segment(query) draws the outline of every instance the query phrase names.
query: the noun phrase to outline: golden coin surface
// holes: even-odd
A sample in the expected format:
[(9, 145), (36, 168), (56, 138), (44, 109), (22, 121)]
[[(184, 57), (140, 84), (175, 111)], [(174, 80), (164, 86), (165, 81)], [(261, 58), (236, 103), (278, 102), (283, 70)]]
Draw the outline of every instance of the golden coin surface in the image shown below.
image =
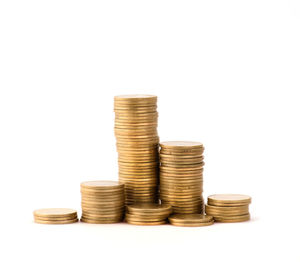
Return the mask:
[(66, 217), (66, 218), (70, 217), (77, 216), (77, 211), (72, 209), (66, 208), (47, 208), (43, 209), (39, 209), (34, 211), (34, 216), (48, 218), (53, 218), (58, 217), (56, 218), (62, 217)]
[(157, 96), (153, 95), (143, 94), (131, 94), (129, 95), (118, 95), (114, 97), (114, 100), (117, 101), (135, 101), (146, 100), (157, 101)]
[(35, 223), (44, 224), (68, 224), (77, 222), (78, 220), (77, 218), (73, 219), (61, 220), (48, 220), (35, 218), (34, 221)]
[(203, 144), (199, 142), (185, 141), (168, 141), (160, 143), (160, 146), (164, 148), (184, 148), (182, 149), (189, 148), (203, 148)]
[[(209, 226), (214, 224), (214, 220), (213, 220), (206, 222), (189, 222), (181, 221), (183, 222), (173, 221), (169, 220), (170, 224), (175, 225), (173, 226), (189, 227), (196, 227)], [(188, 215), (190, 214), (186, 214), (184, 215)]]
[(238, 222), (242, 222), (250, 220), (250, 214), (246, 214), (244, 215), (228, 217), (214, 217), (214, 219), (216, 222), (231, 223)]
[(225, 212), (223, 213), (230, 212), (239, 212), (248, 211), (249, 209), (249, 205), (235, 206), (219, 206), (205, 205), (205, 207), (207, 211), (216, 212), (221, 212), (219, 213)]
[(130, 219), (126, 219), (126, 221), (128, 224), (137, 225), (149, 225), (147, 226), (156, 225), (162, 225), (167, 223), (167, 221), (166, 220), (151, 222), (143, 222), (133, 221)]
[(90, 181), (82, 182), (81, 185), (82, 188), (93, 189), (120, 189), (124, 187), (124, 184), (121, 183), (117, 181), (111, 181), (100, 180), (96, 181)]
[(161, 216), (153, 216), (155, 215), (149, 216), (144, 216), (128, 213), (126, 213), (125, 219), (128, 220), (139, 222), (154, 222), (159, 221), (166, 220), (169, 214), (164, 214), (164, 216), (160, 215)]
[(179, 221), (186, 222), (208, 222), (214, 219), (212, 218), (214, 217), (210, 216), (201, 214), (174, 214), (169, 217), (169, 220), (176, 221), (181, 222)]
[(222, 206), (233, 206), (237, 205), (237, 206), (245, 204), (250, 204), (251, 202), (251, 197), (246, 195), (238, 194), (214, 194), (216, 195), (212, 195), (208, 196), (208, 203), (209, 205)]
[(171, 212), (172, 209), (170, 205), (164, 204), (137, 204), (135, 205), (127, 206), (127, 208), (130, 213), (139, 212), (147, 213), (158, 212)]
[(81, 222), (95, 224), (104, 224), (119, 223), (123, 221), (123, 219), (115, 218), (117, 219), (95, 219), (81, 218)]

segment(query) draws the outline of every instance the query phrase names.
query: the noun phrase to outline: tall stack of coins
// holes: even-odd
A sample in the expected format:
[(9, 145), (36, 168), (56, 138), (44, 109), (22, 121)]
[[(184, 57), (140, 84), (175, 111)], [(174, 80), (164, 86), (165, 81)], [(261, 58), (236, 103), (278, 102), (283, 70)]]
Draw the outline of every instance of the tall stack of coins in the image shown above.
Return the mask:
[(89, 181), (81, 183), (81, 194), (82, 198), (81, 202), (82, 210), (82, 214), (81, 221), (83, 222), (99, 224), (114, 223), (120, 222), (124, 219), (125, 205), (124, 184), (114, 181)]
[(166, 203), (171, 205), (174, 213), (182, 213), (186, 214), (191, 213), (203, 213), (203, 199), (202, 195), (203, 187), (203, 168), (204, 164), (203, 159), (203, 154), (204, 148), (202, 143), (197, 142), (175, 141), (166, 142), (160, 143), (161, 150), (160, 151), (160, 198), (162, 203)]
[(167, 219), (170, 214), (172, 213), (172, 209), (170, 205), (162, 204), (163, 205), (157, 204), (134, 204), (136, 205), (131, 205), (127, 206), (126, 221), (131, 224), (138, 225), (158, 225), (167, 223)]
[(72, 209), (64, 208), (48, 208), (46, 209), (39, 209), (34, 211), (34, 220), (36, 223), (47, 224), (66, 224), (73, 223), (78, 221), (77, 215), (77, 211)]
[(152, 95), (124, 95), (114, 97), (115, 125), (115, 133), (117, 144), (119, 171), (119, 181), (125, 183), (126, 204), (143, 203), (154, 203), (158, 201), (158, 171), (159, 167), (158, 150), (158, 145), (159, 139), (157, 131), (157, 122), (158, 118), (157, 107), (157, 97)]
[(241, 222), (250, 220), (249, 205), (251, 202), (251, 197), (246, 195), (234, 194), (215, 194), (217, 195), (212, 195), (208, 197), (208, 202), (205, 208), (206, 214), (213, 216), (216, 222)]

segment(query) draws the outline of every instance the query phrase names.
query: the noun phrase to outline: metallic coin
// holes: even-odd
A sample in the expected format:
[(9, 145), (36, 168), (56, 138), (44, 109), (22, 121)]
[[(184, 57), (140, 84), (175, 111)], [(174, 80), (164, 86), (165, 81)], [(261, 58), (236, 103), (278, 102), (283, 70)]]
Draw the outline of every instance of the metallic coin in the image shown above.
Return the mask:
[(160, 151), (160, 153), (164, 155), (183, 156), (187, 156), (194, 157), (192, 156), (198, 157), (202, 155), (204, 151), (204, 147), (203, 149), (187, 149), (179, 151), (177, 150), (173, 150), (161, 148)]
[(208, 203), (209, 205), (220, 206), (235, 206), (246, 205), (251, 203), (251, 197), (246, 195), (236, 194), (216, 194), (214, 195), (208, 196)]
[(206, 205), (205, 208), (207, 211), (212, 212), (217, 212), (224, 213), (229, 212), (227, 213), (234, 212), (248, 212), (249, 210), (249, 205), (237, 206), (232, 206), (226, 207), (216, 206)]
[(134, 94), (132, 95), (119, 95), (114, 97), (114, 101), (128, 101), (132, 102), (147, 101), (157, 101), (157, 96), (153, 95), (148, 95)]
[(95, 224), (104, 224), (119, 223), (123, 221), (124, 220), (119, 218), (113, 219), (92, 219), (84, 218), (85, 217), (81, 218), (81, 222)]
[(75, 219), (63, 220), (47, 220), (35, 219), (34, 221), (35, 223), (44, 224), (68, 224), (77, 222), (78, 220), (76, 217)]
[(198, 142), (184, 141), (168, 141), (160, 143), (160, 146), (164, 148), (169, 148), (174, 149), (172, 148), (188, 149), (203, 148), (203, 144)]
[(250, 214), (246, 214), (244, 215), (228, 217), (214, 217), (214, 220), (217, 222), (231, 223), (238, 222), (242, 222), (250, 220)]
[(46, 218), (62, 218), (77, 217), (77, 211), (72, 209), (64, 208), (47, 208), (45, 209), (40, 209), (36, 210), (33, 212), (34, 216)]
[(117, 181), (109, 181), (100, 180), (96, 181), (90, 181), (82, 182), (81, 185), (81, 189), (83, 189), (90, 190), (88, 189), (95, 190), (111, 191), (116, 190), (122, 190), (123, 187), (124, 189), (124, 184), (121, 183)]
[(34, 218), (36, 220), (49, 221), (63, 221), (77, 219), (77, 213), (76, 215), (68, 217), (54, 217), (48, 218), (50, 217), (44, 217), (35, 215)]
[(155, 225), (162, 225), (167, 223), (167, 221), (165, 220), (161, 221), (149, 222), (143, 222), (133, 221), (130, 219), (126, 218), (126, 222), (129, 224), (136, 225), (148, 225), (146, 226), (150, 225), (148, 226)]
[(137, 204), (135, 205), (127, 206), (127, 209), (129, 213), (151, 213), (156, 212), (154, 213), (165, 212), (171, 212), (172, 210), (171, 206), (166, 204)]

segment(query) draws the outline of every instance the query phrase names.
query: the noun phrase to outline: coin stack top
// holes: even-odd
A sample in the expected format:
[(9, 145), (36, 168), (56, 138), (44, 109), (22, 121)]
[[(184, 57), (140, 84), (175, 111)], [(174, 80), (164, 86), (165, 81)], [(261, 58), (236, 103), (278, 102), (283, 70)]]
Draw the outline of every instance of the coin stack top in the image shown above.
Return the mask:
[(163, 202), (171, 205), (174, 213), (203, 213), (203, 199), (202, 195), (203, 187), (203, 173), (204, 159), (203, 154), (204, 148), (202, 143), (187, 141), (169, 141), (160, 143), (160, 190), (160, 198)]
[(196, 227), (212, 225), (214, 222), (213, 217), (211, 216), (200, 214), (173, 214), (168, 218), (170, 223), (173, 225), (177, 226), (192, 227)]
[(127, 206), (126, 220), (129, 224), (140, 225), (156, 225), (165, 224), (167, 221), (168, 216), (172, 213), (172, 209), (170, 205), (162, 204), (134, 204), (136, 205), (131, 205)]
[(115, 133), (117, 144), (119, 171), (119, 180), (125, 184), (126, 204), (143, 203), (154, 203), (158, 201), (158, 169), (159, 165), (158, 154), (158, 145), (159, 139), (157, 131), (157, 122), (158, 118), (157, 107), (157, 97), (152, 95), (123, 95), (114, 97), (115, 125)]
[(251, 197), (246, 195), (234, 194), (215, 194), (217, 195), (212, 195), (208, 197), (207, 205), (205, 207), (206, 214), (213, 216), (216, 222), (241, 222), (250, 220), (249, 205), (251, 202)]
[(124, 216), (125, 206), (124, 184), (116, 181), (89, 181), (81, 183), (81, 192), (82, 200), (81, 198), (82, 214), (81, 221), (83, 222), (99, 224), (114, 223), (121, 222)]
[(46, 209), (40, 209), (36, 210), (33, 212), (34, 216), (34, 220), (36, 223), (47, 224), (66, 224), (73, 223), (78, 221), (77, 215), (77, 211), (72, 209), (64, 208), (48, 208)]

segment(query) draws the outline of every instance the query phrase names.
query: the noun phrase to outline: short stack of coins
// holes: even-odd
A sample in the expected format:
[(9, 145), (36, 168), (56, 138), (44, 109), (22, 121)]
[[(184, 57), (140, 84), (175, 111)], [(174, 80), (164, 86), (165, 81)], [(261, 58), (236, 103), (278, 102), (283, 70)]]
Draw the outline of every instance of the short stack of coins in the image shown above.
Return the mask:
[(124, 184), (114, 181), (89, 181), (81, 183), (81, 197), (82, 215), (81, 220), (82, 222), (98, 224), (115, 223), (123, 221), (124, 217), (125, 207), (125, 203)]
[(203, 168), (204, 164), (203, 159), (203, 153), (204, 149), (203, 144), (198, 142), (176, 141), (166, 142), (160, 143), (160, 198), (162, 202), (171, 205), (174, 213), (184, 213), (182, 214), (194, 213), (203, 214), (203, 199), (202, 195), (203, 189)]
[(158, 112), (157, 111), (157, 97), (152, 95), (123, 95), (114, 97), (115, 125), (115, 133), (117, 144), (119, 171), (119, 181), (125, 183), (125, 188), (126, 204), (143, 203), (156, 203), (158, 200), (158, 172), (159, 168), (158, 149), (159, 138), (157, 131)]
[(127, 211), (125, 219), (127, 223), (133, 224), (136, 225), (159, 225), (167, 223), (167, 219), (172, 212), (172, 208), (170, 205), (162, 204), (134, 204), (136, 205), (131, 205), (127, 206)]
[(66, 224), (73, 223), (78, 221), (77, 215), (77, 211), (72, 209), (64, 208), (47, 208), (45, 209), (39, 209), (34, 211), (34, 220), (36, 223), (45, 224)]
[(206, 214), (214, 217), (215, 222), (241, 222), (250, 220), (249, 205), (251, 202), (251, 197), (246, 195), (234, 194), (216, 194), (208, 197), (207, 205), (205, 207)]

